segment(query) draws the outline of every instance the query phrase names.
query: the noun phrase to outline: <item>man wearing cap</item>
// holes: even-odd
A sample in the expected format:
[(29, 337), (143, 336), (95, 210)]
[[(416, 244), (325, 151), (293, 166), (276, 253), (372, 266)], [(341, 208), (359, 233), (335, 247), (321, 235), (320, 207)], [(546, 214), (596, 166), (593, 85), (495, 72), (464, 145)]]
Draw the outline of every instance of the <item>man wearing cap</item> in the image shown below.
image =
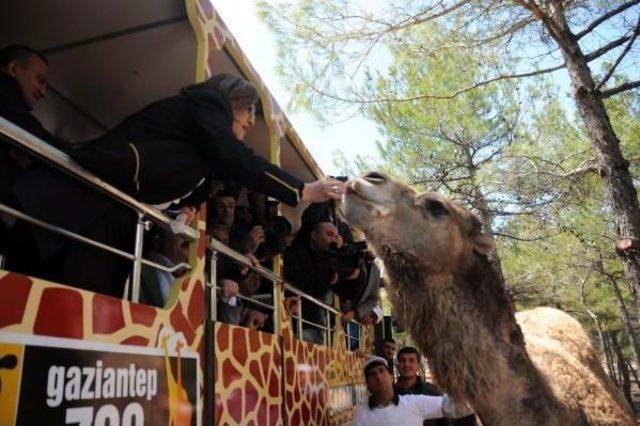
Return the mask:
[(393, 376), (386, 360), (378, 356), (372, 356), (364, 363), (364, 373), (367, 387), (371, 395), (368, 402), (359, 408), (352, 421), (353, 426), (385, 426), (390, 425), (421, 426), (425, 420), (443, 417), (452, 418), (462, 417), (471, 413), (470, 409), (464, 404), (455, 403), (448, 395), (438, 396), (412, 395), (398, 395), (393, 386)]

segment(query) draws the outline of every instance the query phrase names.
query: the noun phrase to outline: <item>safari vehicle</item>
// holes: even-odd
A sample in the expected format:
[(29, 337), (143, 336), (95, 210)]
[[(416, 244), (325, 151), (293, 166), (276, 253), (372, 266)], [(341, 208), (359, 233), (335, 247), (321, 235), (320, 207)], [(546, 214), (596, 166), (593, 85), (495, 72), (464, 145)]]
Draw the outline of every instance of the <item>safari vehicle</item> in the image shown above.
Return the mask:
[[(141, 265), (163, 268), (143, 258), (143, 238), (148, 222), (169, 227), (171, 220), (161, 212), (139, 202), (79, 167), (68, 157), (7, 120), (0, 118), (0, 143), (9, 144), (53, 166), (138, 213), (134, 253), (118, 253), (131, 261), (132, 272), (124, 296), (120, 299), (17, 273), (0, 268), (0, 425), (70, 424), (85, 425), (189, 425), (214, 424), (278, 425), (346, 424), (366, 393), (361, 372), (363, 357), (346, 349), (345, 332), (334, 308), (321, 304), (334, 325), (325, 329), (327, 345), (310, 344), (297, 339), (303, 319), (290, 316), (283, 306), (284, 287), (277, 260), (273, 270), (252, 267), (248, 259), (207, 236), (204, 205), (195, 224), (185, 232), (190, 239), (189, 271), (174, 282), (167, 305), (160, 309), (139, 302)], [(98, 136), (150, 102), (176, 93), (181, 87), (221, 72), (241, 75), (258, 87), (261, 98), (256, 125), (248, 135), (247, 145), (302, 180), (313, 180), (323, 174), (221, 19), (209, 0), (114, 0), (106, 2), (68, 0), (4, 2), (0, 19), (0, 45), (19, 43), (41, 50), (47, 57), (52, 71), (48, 96), (33, 111), (47, 129), (63, 139), (81, 141)], [(247, 265), (273, 284), (272, 313), (273, 333), (253, 330), (216, 321), (216, 261), (222, 256)], [(0, 203), (0, 212), (105, 250), (114, 249), (29, 216)], [(364, 328), (359, 332), (361, 354), (372, 352), (373, 330)], [(281, 213), (293, 220), (302, 212), (284, 208)]]

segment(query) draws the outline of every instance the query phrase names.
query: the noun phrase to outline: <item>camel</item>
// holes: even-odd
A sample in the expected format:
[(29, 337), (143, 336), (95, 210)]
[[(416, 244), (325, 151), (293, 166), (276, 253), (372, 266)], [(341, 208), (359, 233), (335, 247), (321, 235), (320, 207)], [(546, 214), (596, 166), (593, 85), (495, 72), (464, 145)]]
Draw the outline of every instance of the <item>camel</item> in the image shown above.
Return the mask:
[(496, 269), (490, 261), (494, 248), (493, 239), (482, 234), (480, 221), (465, 208), (435, 193), (418, 194), (408, 186), (377, 172), (370, 172), (349, 182), (346, 195), (338, 209), (349, 223), (362, 231), (375, 254), (383, 261), (390, 299), (396, 313), (407, 327), (415, 342), (427, 357), (437, 384), (457, 400), (468, 401), (484, 425), (636, 425), (633, 412), (620, 392), (606, 375), (588, 336), (577, 320), (557, 309), (541, 307), (516, 314)]

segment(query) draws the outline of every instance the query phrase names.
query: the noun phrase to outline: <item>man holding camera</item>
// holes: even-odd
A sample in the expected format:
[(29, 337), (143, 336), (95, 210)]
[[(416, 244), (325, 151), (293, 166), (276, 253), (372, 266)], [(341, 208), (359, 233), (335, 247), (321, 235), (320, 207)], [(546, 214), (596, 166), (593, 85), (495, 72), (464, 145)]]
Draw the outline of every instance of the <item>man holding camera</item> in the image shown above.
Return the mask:
[[(331, 288), (341, 279), (354, 279), (358, 277), (361, 269), (357, 268), (346, 273), (335, 270), (335, 263), (328, 259), (329, 253), (332, 248), (341, 244), (341, 238), (335, 225), (327, 221), (322, 221), (312, 226), (308, 239), (300, 239), (294, 242), (286, 251), (284, 257), (284, 273), (285, 279), (297, 288), (324, 303), (331, 304), (332, 295)], [(302, 308), (302, 316), (305, 320), (323, 326), (327, 323), (323, 309), (309, 301), (303, 299)], [(315, 343), (323, 343), (323, 330), (317, 327), (307, 326), (303, 332), (303, 340)]]

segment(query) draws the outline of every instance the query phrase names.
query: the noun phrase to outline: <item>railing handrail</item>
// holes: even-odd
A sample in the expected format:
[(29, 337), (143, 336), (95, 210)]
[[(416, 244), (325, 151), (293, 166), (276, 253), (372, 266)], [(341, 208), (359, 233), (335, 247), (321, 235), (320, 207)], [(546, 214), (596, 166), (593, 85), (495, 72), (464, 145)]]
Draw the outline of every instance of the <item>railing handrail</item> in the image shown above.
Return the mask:
[[(76, 163), (66, 154), (2, 117), (0, 117), (0, 133), (19, 146), (55, 165), (64, 171), (82, 181), (87, 182), (99, 189), (118, 201), (160, 224), (170, 227), (171, 219), (156, 208), (141, 202), (99, 178)], [(197, 237), (197, 231), (186, 226), (182, 235), (194, 241)]]
[(262, 266), (255, 267), (250, 259), (242, 254), (232, 249), (214, 238), (210, 238), (209, 243), (209, 247), (213, 250), (240, 263), (259, 275), (264, 278), (274, 283), (278, 283), (282, 281), (281, 277), (270, 270)]
[(310, 301), (326, 310), (338, 315), (340, 315), (340, 312), (334, 308), (311, 296), (294, 287), (290, 284), (284, 281), (281, 277), (270, 270), (262, 266), (256, 267), (247, 256), (242, 255), (214, 238), (210, 238), (209, 244), (211, 249), (242, 264), (254, 272), (274, 283), (284, 283), (285, 289), (297, 295)]

